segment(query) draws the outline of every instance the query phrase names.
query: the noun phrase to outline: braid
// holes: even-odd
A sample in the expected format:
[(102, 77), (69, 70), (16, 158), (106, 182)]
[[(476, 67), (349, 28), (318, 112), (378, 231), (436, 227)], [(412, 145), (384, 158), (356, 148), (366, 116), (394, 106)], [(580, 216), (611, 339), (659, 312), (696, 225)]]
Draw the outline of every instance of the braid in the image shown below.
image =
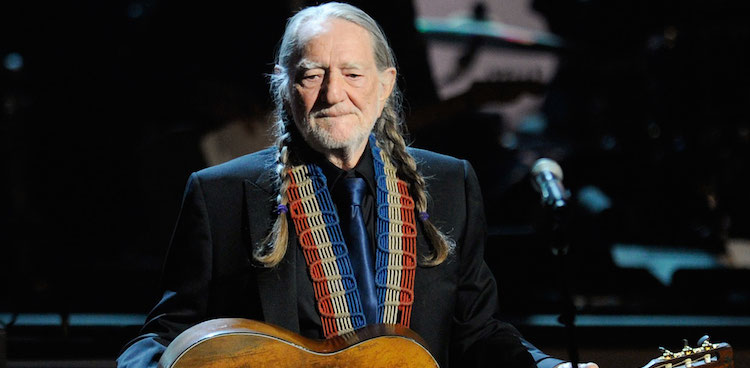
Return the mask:
[[(286, 253), (288, 241), (288, 228), (286, 211), (279, 211), (271, 231), (266, 237), (261, 245), (253, 250), (253, 257), (259, 262), (267, 267), (273, 267), (279, 264)], [(277, 133), (276, 145), (279, 150), (277, 157), (275, 170), (277, 175), (276, 180), (276, 184), (279, 189), (276, 201), (279, 206), (288, 206), (287, 190), (290, 184), (289, 171), (291, 165), (290, 162), (288, 148), (289, 133), (284, 131), (284, 123), (280, 120), (276, 124), (278, 130)]]
[[(397, 175), (409, 183), (410, 193), (415, 203), (416, 210), (421, 213), (427, 213), (428, 195), (424, 178), (419, 171), (413, 157), (407, 152), (402, 130), (401, 120), (389, 103), (384, 109), (376, 129), (376, 135), (379, 135), (378, 144), (389, 156), (393, 158), (397, 167)], [(423, 217), (422, 221), (428, 241), (433, 245), (434, 252), (423, 259), (425, 266), (436, 266), (442, 263), (453, 251), (455, 247), (454, 241), (441, 232), (430, 220)]]

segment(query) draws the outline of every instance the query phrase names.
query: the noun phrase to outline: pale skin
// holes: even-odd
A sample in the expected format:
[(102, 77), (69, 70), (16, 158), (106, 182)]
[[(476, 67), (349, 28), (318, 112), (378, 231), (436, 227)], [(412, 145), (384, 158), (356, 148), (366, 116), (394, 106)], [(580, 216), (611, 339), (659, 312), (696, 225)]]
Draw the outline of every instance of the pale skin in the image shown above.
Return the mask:
[[(355, 167), (362, 155), (373, 127), (394, 87), (397, 69), (391, 67), (384, 70), (378, 70), (373, 52), (371, 37), (368, 31), (356, 24), (336, 18), (314, 21), (305, 25), (299, 32), (306, 36), (299, 60), (292, 75), (291, 107), (294, 121), (306, 142), (315, 150), (321, 153), (332, 163), (341, 169), (348, 170)], [(578, 364), (580, 368), (599, 368), (595, 363)], [(571, 363), (562, 363), (555, 368), (571, 368)], [(276, 72), (282, 72), (283, 68), (276, 66)]]
[(356, 165), (363, 153), (376, 120), (382, 112), (386, 101), (392, 92), (396, 76), (395, 68), (387, 68), (381, 71), (377, 68), (369, 32), (358, 25), (341, 19), (328, 19), (304, 25), (300, 33), (307, 35), (292, 81), (291, 105), (294, 121), (306, 141), (312, 148), (321, 153), (332, 163), (341, 169), (348, 170)]

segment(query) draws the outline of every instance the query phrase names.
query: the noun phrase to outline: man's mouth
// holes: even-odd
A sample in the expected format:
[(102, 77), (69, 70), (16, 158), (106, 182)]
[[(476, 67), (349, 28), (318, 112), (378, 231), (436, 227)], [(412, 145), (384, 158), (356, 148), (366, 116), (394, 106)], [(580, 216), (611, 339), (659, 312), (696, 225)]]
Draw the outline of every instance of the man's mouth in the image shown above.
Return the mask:
[(314, 116), (316, 118), (333, 118), (351, 114), (351, 112), (345, 111), (320, 111), (322, 112), (315, 113)]

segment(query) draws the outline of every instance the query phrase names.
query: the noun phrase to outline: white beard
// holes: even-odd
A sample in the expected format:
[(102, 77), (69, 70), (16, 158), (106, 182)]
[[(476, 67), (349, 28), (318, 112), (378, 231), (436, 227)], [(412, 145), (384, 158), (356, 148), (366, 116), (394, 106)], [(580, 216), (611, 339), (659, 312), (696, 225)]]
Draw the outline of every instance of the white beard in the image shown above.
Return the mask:
[(314, 126), (308, 122), (309, 118), (305, 116), (305, 121), (298, 125), (303, 131), (301, 132), (307, 143), (320, 149), (331, 150), (353, 150), (360, 147), (362, 143), (370, 136), (371, 130), (361, 126), (357, 126), (346, 139), (338, 139), (333, 137), (330, 131), (323, 128), (318, 124)]

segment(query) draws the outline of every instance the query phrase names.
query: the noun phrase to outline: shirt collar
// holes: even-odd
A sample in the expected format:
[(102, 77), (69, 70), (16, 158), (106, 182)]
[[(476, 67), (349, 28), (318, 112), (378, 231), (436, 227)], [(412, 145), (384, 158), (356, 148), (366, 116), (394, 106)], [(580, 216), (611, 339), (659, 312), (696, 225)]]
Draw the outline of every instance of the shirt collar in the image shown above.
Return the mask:
[(370, 191), (374, 196), (376, 189), (372, 151), (368, 142), (360, 159), (353, 169), (346, 171), (336, 166), (326, 159), (321, 153), (315, 152), (313, 160), (322, 170), (327, 180), (327, 184), (329, 191), (333, 192), (336, 185), (342, 178), (349, 177), (359, 177), (364, 179)]

